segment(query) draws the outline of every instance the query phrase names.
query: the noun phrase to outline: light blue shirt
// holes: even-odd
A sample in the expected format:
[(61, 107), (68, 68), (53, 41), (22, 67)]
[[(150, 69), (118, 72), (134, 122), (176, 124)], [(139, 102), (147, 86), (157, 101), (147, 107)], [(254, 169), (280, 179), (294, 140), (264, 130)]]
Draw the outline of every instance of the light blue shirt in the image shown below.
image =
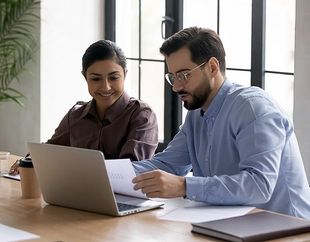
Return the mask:
[(262, 89), (255, 87), (245, 87), (225, 81), (205, 113), (200, 109), (188, 112), (186, 119), (180, 130), (164, 151), (155, 155), (153, 159), (141, 161), (133, 163), (135, 170), (139, 173), (155, 169), (160, 169), (177, 175), (184, 176), (192, 169), (193, 177), (186, 177), (186, 195), (188, 199), (219, 205), (249, 205), (273, 211), (310, 219), (310, 190), (292, 123), (278, 105)]

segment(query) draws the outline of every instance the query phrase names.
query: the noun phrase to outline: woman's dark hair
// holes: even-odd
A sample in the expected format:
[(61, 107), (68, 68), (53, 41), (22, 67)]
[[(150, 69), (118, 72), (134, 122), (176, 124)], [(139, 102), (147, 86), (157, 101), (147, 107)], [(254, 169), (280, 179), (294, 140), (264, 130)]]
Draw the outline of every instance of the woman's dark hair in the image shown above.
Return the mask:
[(117, 46), (114, 42), (107, 40), (100, 40), (90, 45), (86, 50), (82, 58), (82, 73), (85, 77), (87, 69), (94, 63), (94, 62), (102, 60), (113, 60), (123, 68), (125, 74), (127, 70), (127, 63), (126, 58), (122, 49)]
[(159, 52), (165, 56), (169, 56), (172, 52), (173, 53), (177, 51), (183, 47), (187, 47), (191, 53), (191, 59), (195, 64), (200, 64), (208, 60), (212, 57), (215, 57), (219, 62), (220, 69), (221, 73), (225, 75), (226, 68), (225, 55), (225, 51), (222, 43), (217, 33), (210, 29), (195, 27), (191, 27), (182, 30), (176, 33), (167, 39), (162, 45)]

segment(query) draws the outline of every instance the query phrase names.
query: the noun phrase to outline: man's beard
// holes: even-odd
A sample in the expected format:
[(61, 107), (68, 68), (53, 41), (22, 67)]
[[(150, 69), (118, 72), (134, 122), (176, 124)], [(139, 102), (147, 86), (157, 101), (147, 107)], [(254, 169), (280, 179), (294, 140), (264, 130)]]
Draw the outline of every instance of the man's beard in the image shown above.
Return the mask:
[[(184, 107), (188, 110), (194, 110), (202, 107), (203, 106), (210, 95), (211, 91), (210, 86), (208, 80), (205, 81), (208, 83), (208, 84), (203, 87), (199, 88), (201, 89), (191, 94), (193, 100), (191, 102), (187, 101), (184, 101)], [(200, 90), (203, 89), (202, 91)]]

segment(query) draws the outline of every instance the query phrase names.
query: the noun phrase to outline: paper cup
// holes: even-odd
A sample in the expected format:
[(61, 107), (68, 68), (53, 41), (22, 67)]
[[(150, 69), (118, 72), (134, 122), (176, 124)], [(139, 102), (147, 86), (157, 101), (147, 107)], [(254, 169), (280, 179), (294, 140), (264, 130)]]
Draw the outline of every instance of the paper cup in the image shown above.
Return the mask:
[(19, 167), (19, 171), (21, 179), (21, 183), (22, 197), (25, 198), (37, 198), (41, 197), (41, 192), (37, 178), (31, 159), (24, 158), (20, 160)]
[(0, 175), (7, 174), (9, 172), (10, 168), (10, 152), (4, 151), (0, 151)]

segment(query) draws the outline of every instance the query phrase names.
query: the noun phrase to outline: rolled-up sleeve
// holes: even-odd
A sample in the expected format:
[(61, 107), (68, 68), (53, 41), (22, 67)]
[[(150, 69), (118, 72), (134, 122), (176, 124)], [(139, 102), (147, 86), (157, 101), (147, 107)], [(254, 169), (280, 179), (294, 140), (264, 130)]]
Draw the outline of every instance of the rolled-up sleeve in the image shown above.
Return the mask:
[(158, 126), (156, 116), (154, 112), (150, 108), (146, 107), (145, 109), (139, 110), (135, 113), (130, 121), (129, 130), (127, 138), (121, 149), (120, 158), (124, 157), (129, 158), (132, 160), (141, 160), (151, 158), (155, 153), (158, 143)]

